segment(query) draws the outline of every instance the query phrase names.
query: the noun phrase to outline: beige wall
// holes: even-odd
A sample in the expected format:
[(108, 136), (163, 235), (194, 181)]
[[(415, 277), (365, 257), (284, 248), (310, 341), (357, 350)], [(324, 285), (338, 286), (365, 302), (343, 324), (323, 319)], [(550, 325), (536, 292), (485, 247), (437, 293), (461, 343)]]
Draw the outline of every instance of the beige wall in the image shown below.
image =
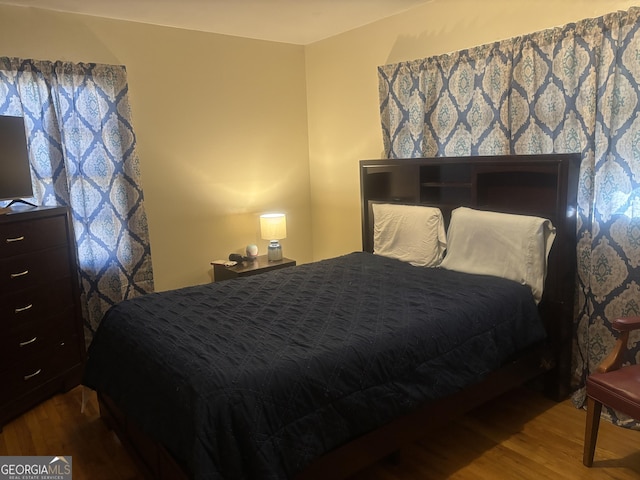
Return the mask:
[(309, 149), (312, 205), (314, 260), (326, 258), (361, 249), (358, 160), (379, 157), (383, 151), (378, 105), (377, 66), (446, 53), (605, 14), (617, 10), (625, 10), (634, 5), (640, 5), (639, 1), (589, 0), (433, 0), (407, 12), (311, 45), (306, 48), (308, 110), (309, 114)]
[(422, 7), (305, 47), (30, 9), (0, 6), (0, 56), (122, 64), (127, 65), (131, 102), (149, 221), (157, 290), (208, 282), (210, 278), (209, 261), (242, 251), (247, 243), (257, 242), (263, 252), (268, 242), (258, 239), (258, 213), (281, 209), (288, 214), (288, 238), (282, 241), (285, 255), (304, 263), (361, 249), (358, 160), (382, 156), (382, 143), (378, 108), (377, 66), (448, 52), (628, 8), (638, 1), (605, 0), (433, 0)]
[(304, 47), (268, 42), (32, 9), (0, 6), (0, 56), (127, 65), (130, 101), (137, 140), (149, 225), (156, 286), (160, 290), (211, 281), (210, 261), (228, 256), (230, 252), (243, 252), (247, 243), (257, 243), (264, 254), (268, 242), (258, 237), (259, 213), (276, 210), (288, 213), (288, 238), (282, 241), (285, 255), (303, 262), (311, 260), (311, 238)]

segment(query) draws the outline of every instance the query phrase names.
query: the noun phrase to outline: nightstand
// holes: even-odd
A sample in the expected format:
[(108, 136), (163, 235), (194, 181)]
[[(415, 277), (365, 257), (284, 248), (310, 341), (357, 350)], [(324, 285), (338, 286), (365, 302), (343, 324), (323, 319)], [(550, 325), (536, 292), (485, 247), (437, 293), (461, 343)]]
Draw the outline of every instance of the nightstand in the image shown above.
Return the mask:
[(234, 278), (250, 276), (288, 267), (292, 267), (296, 265), (296, 261), (288, 258), (284, 258), (278, 261), (268, 261), (267, 255), (260, 255), (255, 260), (243, 262), (231, 267), (225, 267), (224, 265), (212, 262), (213, 270), (213, 281), (217, 282)]

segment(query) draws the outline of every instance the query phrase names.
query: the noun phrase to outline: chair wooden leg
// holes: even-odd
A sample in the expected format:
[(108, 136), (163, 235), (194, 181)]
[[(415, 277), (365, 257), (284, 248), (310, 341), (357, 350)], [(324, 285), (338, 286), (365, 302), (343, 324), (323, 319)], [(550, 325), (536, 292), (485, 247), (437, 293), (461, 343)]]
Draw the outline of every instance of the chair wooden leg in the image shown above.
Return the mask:
[(587, 397), (587, 415), (584, 441), (583, 464), (588, 467), (592, 466), (593, 462), (599, 426), (602, 407), (602, 403), (595, 401), (592, 397)]

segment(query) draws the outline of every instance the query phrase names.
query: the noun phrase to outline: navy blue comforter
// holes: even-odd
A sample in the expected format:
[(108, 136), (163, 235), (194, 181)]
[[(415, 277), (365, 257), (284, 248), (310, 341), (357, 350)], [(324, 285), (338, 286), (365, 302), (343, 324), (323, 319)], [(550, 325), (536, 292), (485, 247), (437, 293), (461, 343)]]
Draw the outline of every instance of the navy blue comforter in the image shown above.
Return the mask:
[(314, 458), (409, 411), (425, 401), (445, 396), (481, 379), (519, 349), (543, 339), (545, 334), (529, 289), (508, 280), (419, 267), (362, 252), (246, 278), (147, 295), (117, 304), (106, 314), (89, 349), (84, 384), (107, 394), (150, 435), (160, 441), (199, 479), (285, 479), (300, 471)]

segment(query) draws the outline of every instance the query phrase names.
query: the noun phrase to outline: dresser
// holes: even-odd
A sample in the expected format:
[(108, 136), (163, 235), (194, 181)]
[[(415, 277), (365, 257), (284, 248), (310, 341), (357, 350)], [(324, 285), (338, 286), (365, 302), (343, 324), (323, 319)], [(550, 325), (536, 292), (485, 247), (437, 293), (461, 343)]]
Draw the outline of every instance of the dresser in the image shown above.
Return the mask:
[(76, 254), (70, 214), (65, 207), (41, 207), (10, 211), (0, 217), (0, 431), (5, 423), (55, 393), (67, 390), (80, 383), (84, 363), (85, 349), (80, 307)]

